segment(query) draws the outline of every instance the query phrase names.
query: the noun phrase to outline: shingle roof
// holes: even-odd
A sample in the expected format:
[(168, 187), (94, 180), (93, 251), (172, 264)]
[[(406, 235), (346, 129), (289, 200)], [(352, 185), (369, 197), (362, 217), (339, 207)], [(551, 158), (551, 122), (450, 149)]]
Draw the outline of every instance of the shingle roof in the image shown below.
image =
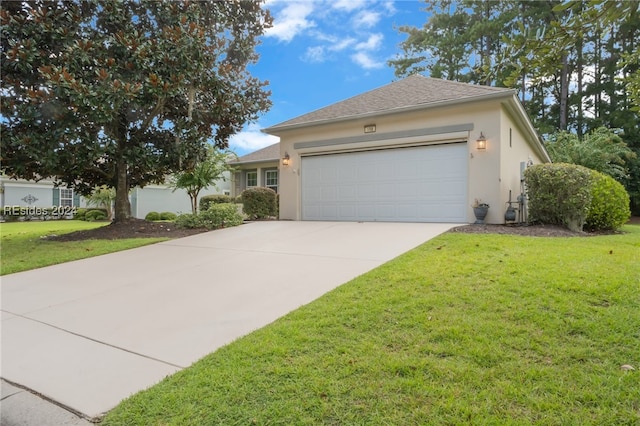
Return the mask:
[(245, 163), (250, 163), (266, 161), (279, 161), (280, 151), (279, 146), (279, 142), (240, 157), (237, 160), (229, 162), (234, 164)]
[(476, 98), (490, 97), (503, 95), (508, 96), (515, 92), (511, 89), (483, 86), (426, 77), (418, 74), (414, 74), (408, 77), (306, 114), (297, 117), (265, 129), (266, 133), (288, 127), (306, 125), (339, 119), (353, 118), (398, 110), (410, 109), (415, 107), (441, 104), (456, 101), (470, 100)]

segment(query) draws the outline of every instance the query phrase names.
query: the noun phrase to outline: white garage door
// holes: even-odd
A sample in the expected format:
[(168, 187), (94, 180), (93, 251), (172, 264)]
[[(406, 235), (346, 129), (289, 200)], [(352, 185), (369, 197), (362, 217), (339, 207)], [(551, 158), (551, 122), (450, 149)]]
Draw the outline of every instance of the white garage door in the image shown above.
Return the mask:
[(467, 149), (465, 143), (420, 147), (400, 148), (372, 151), (303, 157), (301, 170), (302, 188), (302, 220), (417, 222), (466, 222), (467, 202)]

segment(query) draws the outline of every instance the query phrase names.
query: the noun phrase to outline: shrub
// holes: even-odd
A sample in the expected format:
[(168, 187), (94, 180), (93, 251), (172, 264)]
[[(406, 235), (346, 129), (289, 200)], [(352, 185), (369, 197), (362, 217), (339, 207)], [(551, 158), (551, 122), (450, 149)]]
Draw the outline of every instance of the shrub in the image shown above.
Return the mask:
[(174, 213), (170, 212), (162, 212), (158, 215), (160, 216), (160, 220), (174, 221), (177, 217), (178, 216)]
[(91, 210), (85, 213), (85, 220), (88, 221), (95, 221), (106, 220), (106, 215), (103, 211), (99, 210)]
[(276, 217), (278, 210), (276, 192), (270, 188), (256, 187), (254, 188), (246, 189), (242, 194), (243, 209), (250, 219), (262, 219), (270, 217)]
[(233, 203), (233, 198), (228, 195), (215, 194), (213, 195), (208, 195), (201, 197), (199, 203), (199, 207), (200, 211), (204, 211), (208, 209), (212, 204), (222, 204)]
[(147, 213), (146, 217), (145, 215), (145, 220), (150, 221), (156, 221), (160, 220), (160, 213), (152, 211), (152, 212)]
[(623, 185), (608, 175), (592, 170), (591, 175), (592, 182), (591, 187), (592, 200), (587, 212), (585, 227), (590, 230), (616, 230), (629, 220), (631, 212), (629, 207), (630, 203), (630, 198)]
[(242, 224), (243, 220), (242, 216), (239, 212), (235, 204), (231, 203), (225, 204), (212, 204), (207, 210), (201, 211), (199, 215), (202, 225), (208, 229), (217, 229), (219, 228), (236, 226)]
[(558, 163), (560, 164), (541, 164), (532, 166), (525, 171), (525, 179), (529, 201), (529, 218), (531, 222), (563, 225), (573, 231), (581, 231), (586, 219), (588, 209), (591, 203), (591, 171), (585, 167), (569, 164)]
[(190, 213), (188, 214), (182, 214), (176, 217), (175, 223), (178, 228), (185, 228), (190, 229), (195, 228), (199, 228), (204, 227), (199, 216)]
[(79, 220), (85, 220), (86, 212), (87, 214), (87, 209), (85, 208), (78, 208), (75, 213), (74, 218), (74, 219)]

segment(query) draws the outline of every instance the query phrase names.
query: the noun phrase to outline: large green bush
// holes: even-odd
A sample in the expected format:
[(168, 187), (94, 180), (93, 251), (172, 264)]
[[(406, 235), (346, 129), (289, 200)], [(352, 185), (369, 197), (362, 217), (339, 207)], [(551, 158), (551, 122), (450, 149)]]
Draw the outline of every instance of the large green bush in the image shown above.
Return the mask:
[(240, 214), (236, 205), (231, 203), (225, 204), (212, 204), (207, 210), (201, 211), (198, 215), (189, 214), (185, 214), (178, 216), (175, 222), (178, 227), (183, 228), (200, 228), (215, 229), (240, 225), (243, 221), (242, 215)]
[(215, 229), (236, 226), (242, 224), (243, 218), (235, 204), (228, 203), (226, 204), (213, 204), (206, 210), (200, 212), (198, 216), (199, 216), (204, 227), (211, 229)]
[(171, 212), (162, 212), (158, 215), (160, 216), (160, 220), (168, 221), (172, 221), (176, 219), (177, 215), (175, 213)]
[(276, 192), (270, 188), (258, 187), (247, 189), (241, 193), (244, 213), (251, 219), (262, 219), (272, 217), (277, 217), (278, 211), (277, 199)]
[(589, 230), (614, 230), (620, 227), (630, 219), (630, 198), (624, 186), (608, 175), (592, 170), (591, 175), (592, 182), (591, 187), (592, 200), (587, 212), (585, 228)]
[(228, 195), (216, 194), (208, 195), (201, 197), (199, 203), (199, 207), (200, 211), (204, 211), (208, 209), (210, 205), (215, 204), (226, 204), (234, 202), (234, 198)]
[(591, 171), (584, 167), (571, 164), (557, 163), (559, 164), (541, 164), (530, 167), (525, 171), (525, 179), (529, 204), (529, 220), (535, 223), (558, 224), (566, 227), (573, 231), (581, 231), (586, 220), (587, 212), (591, 202)]

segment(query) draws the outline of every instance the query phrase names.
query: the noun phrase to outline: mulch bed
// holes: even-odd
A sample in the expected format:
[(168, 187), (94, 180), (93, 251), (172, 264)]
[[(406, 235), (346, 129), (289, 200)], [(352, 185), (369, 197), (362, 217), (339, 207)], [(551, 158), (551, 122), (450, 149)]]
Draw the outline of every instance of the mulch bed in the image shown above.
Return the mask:
[[(93, 239), (154, 238), (162, 237), (169, 238), (180, 238), (205, 232), (207, 229), (179, 229), (173, 223), (165, 222), (151, 222), (139, 219), (131, 219), (123, 222), (115, 222), (106, 226), (90, 230), (84, 230), (58, 236), (50, 236), (45, 239), (57, 241), (76, 241)], [(603, 234), (604, 233), (573, 232), (560, 226), (548, 225), (480, 225), (472, 224), (456, 227), (449, 231), (455, 233), (498, 234), (504, 234), (541, 237), (584, 237)], [(629, 223), (640, 225), (640, 217), (633, 217)]]

